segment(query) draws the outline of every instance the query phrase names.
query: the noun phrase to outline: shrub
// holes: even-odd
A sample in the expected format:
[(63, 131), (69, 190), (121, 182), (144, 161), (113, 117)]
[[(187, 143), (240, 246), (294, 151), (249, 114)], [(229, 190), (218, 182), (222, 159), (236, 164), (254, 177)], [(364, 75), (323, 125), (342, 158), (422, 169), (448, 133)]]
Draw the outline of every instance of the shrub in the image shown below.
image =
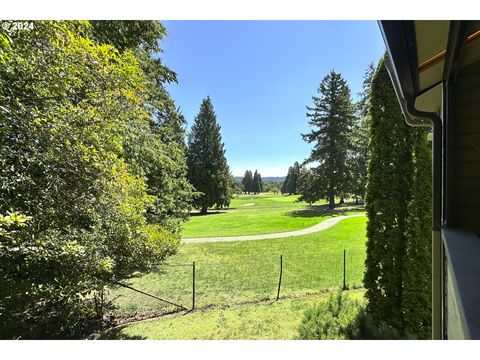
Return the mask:
[(332, 294), (326, 302), (320, 303), (317, 307), (306, 311), (299, 329), (299, 338), (307, 340), (347, 339), (349, 338), (351, 324), (355, 321), (355, 319), (362, 307), (358, 301), (351, 300), (348, 296), (340, 291), (338, 293)]
[(401, 339), (407, 337), (402, 335), (395, 329), (383, 322), (379, 323), (375, 323), (373, 317), (365, 311), (363, 303), (357, 300), (350, 299), (348, 295), (340, 292), (331, 295), (327, 301), (320, 304), (316, 307), (306, 311), (299, 329), (299, 334), (298, 339), (309, 340), (335, 340), (339, 339), (360, 340), (372, 340)]

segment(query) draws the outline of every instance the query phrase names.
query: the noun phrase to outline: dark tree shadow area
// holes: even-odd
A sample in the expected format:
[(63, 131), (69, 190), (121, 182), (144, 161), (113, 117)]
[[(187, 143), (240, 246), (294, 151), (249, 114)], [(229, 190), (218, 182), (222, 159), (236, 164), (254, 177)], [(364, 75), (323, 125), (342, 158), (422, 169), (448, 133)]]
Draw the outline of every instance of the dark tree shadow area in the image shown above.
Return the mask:
[[(217, 214), (222, 214), (228, 212), (224, 210), (219, 210), (217, 211), (210, 211), (205, 214), (203, 214), (199, 212), (194, 212), (190, 213), (190, 216), (194, 217), (199, 216), (205, 216)], [(236, 208), (228, 208), (228, 210), (233, 210)]]
[(126, 334), (122, 332), (126, 325), (122, 326), (104, 331), (104, 332), (94, 339), (99, 340), (144, 340), (148, 339), (146, 337), (138, 336), (131, 336)]
[(329, 209), (328, 204), (316, 205), (311, 205), (308, 209), (296, 210), (289, 212), (287, 216), (296, 217), (309, 218), (313, 217), (326, 216), (339, 216), (344, 215), (348, 212), (360, 211), (364, 211), (364, 205), (358, 205), (346, 203), (337, 205), (334, 209)]

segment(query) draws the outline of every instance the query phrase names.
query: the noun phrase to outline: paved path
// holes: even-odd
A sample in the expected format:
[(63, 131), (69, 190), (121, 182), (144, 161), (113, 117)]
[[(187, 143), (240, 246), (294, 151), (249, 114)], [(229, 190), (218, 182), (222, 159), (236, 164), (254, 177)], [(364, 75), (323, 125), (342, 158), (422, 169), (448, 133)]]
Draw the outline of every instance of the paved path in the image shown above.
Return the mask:
[(182, 243), (193, 243), (216, 242), (241, 241), (258, 240), (272, 239), (285, 238), (299, 236), (313, 233), (325, 230), (336, 224), (340, 221), (344, 219), (361, 216), (366, 216), (363, 214), (357, 214), (353, 215), (339, 216), (329, 218), (309, 228), (294, 231), (259, 235), (236, 236), (220, 237), (189, 238), (182, 239)]

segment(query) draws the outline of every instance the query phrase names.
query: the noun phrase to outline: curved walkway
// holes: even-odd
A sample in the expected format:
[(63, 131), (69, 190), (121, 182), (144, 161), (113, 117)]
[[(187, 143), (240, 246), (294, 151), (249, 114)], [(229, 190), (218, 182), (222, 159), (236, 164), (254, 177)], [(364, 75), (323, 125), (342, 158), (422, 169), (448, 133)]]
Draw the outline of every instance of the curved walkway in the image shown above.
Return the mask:
[(182, 243), (194, 243), (217, 242), (240, 241), (260, 240), (284, 238), (300, 236), (322, 231), (331, 227), (338, 223), (340, 221), (344, 219), (361, 216), (366, 216), (363, 214), (357, 214), (353, 215), (348, 215), (332, 217), (325, 220), (311, 227), (304, 229), (294, 231), (277, 233), (257, 235), (236, 236), (220, 237), (189, 238), (182, 239)]

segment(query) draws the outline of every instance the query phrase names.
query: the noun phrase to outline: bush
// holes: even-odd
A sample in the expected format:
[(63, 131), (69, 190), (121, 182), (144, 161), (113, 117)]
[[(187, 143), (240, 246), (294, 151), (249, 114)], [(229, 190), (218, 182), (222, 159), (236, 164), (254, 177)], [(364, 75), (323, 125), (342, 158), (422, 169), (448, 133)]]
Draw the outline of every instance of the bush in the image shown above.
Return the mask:
[(336, 340), (340, 339), (347, 340), (372, 340), (401, 339), (403, 338), (397, 330), (382, 322), (378, 324), (375, 323), (372, 316), (365, 311), (363, 303), (359, 301), (350, 299), (348, 295), (340, 292), (331, 295), (327, 301), (320, 304), (315, 308), (307, 310), (300, 326), (298, 339), (309, 340)]
[(336, 294), (332, 294), (327, 301), (320, 304), (315, 308), (306, 311), (299, 329), (299, 338), (307, 340), (347, 339), (348, 339), (351, 332), (350, 328), (355, 319), (362, 307), (358, 301), (351, 300), (348, 296), (340, 291)]

